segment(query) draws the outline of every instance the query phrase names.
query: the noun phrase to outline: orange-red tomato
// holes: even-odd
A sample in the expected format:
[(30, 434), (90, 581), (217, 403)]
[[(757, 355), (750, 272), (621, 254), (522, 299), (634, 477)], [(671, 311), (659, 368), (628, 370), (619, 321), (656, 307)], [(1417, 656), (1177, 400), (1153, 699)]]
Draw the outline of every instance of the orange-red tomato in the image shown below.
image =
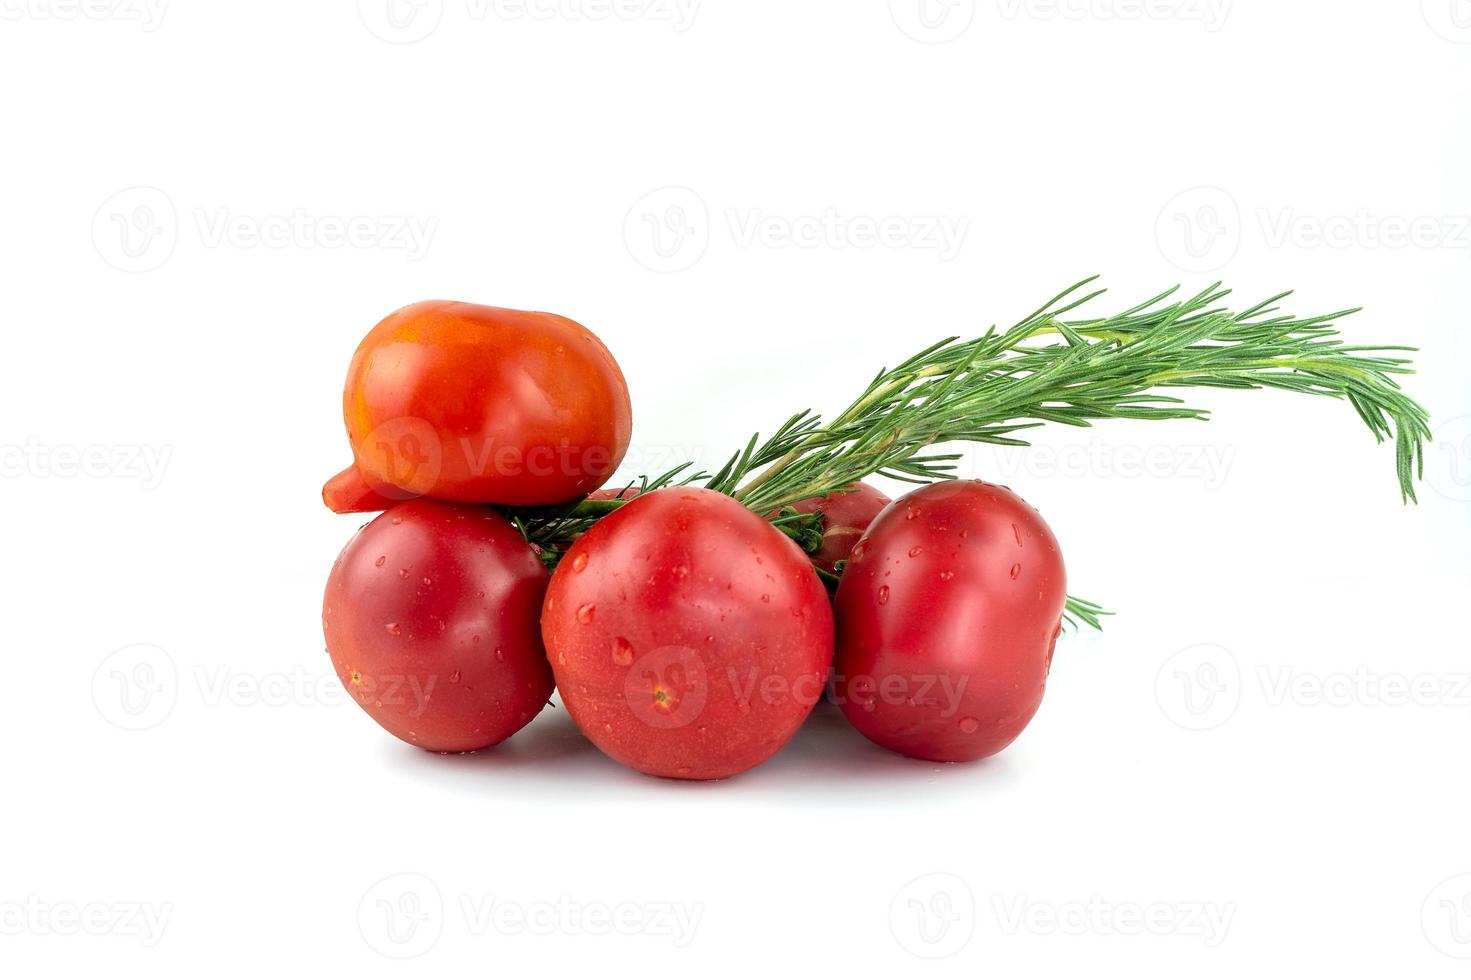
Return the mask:
[(608, 349), (588, 330), (565, 316), (430, 300), (401, 309), (378, 324), (357, 347), (344, 390), (344, 418), (361, 482), (338, 476), (323, 493), (330, 506), (356, 510), (365, 499), (374, 507), (388, 500), (425, 496), (453, 502), (538, 506), (571, 501), (602, 485), (624, 458), (631, 436), (631, 406), (625, 379)]
[(384, 511), (412, 496), (394, 488), (383, 486), (373, 487), (354, 464), (347, 467), (326, 482), (322, 489), (322, 500), (331, 512), (340, 514)]

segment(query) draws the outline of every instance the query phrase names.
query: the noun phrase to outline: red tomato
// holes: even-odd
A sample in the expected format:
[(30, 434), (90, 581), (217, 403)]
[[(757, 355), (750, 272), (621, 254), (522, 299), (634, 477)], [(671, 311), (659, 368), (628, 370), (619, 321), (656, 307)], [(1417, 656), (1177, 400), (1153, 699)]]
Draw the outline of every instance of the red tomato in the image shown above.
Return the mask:
[(356, 463), (366, 485), (388, 499), (404, 499), (422, 495), (449, 501), (538, 507), (572, 500), (602, 485), (621, 462), (631, 438), (631, 407), (624, 377), (609, 351), (589, 330), (562, 316), (432, 300), (400, 309), (373, 328), (354, 354), (344, 393), (344, 416)]
[(323, 621), (327, 647), (339, 678), (365, 711), (392, 734), (423, 749), (462, 753), (494, 745), (518, 731), (542, 709), (554, 687), (540, 640), (537, 617), (549, 577), (544, 566), (512, 524), (489, 508), (450, 505), (426, 500), (399, 504), (364, 527), (347, 545), (332, 568), (324, 598)]
[(823, 497), (811, 498), (792, 505), (799, 513), (823, 512), (824, 516), (823, 544), (820, 550), (807, 556), (816, 566), (833, 573), (836, 562), (847, 560), (854, 546), (868, 526), (891, 500), (884, 494), (864, 483), (855, 483), (845, 492), (836, 492)]
[(1041, 701), (1066, 598), (1065, 571), (1058, 543), (1038, 513), (1008, 489), (976, 481), (949, 481), (926, 486), (895, 501), (872, 524), (851, 555), (836, 596), (837, 647), (835, 669), (839, 704), (851, 723), (871, 741), (906, 755), (934, 761), (967, 761), (995, 754), (1013, 741), (1033, 717)]
[(651, 775), (691, 779), (717, 779), (743, 772), (770, 757), (792, 737), (819, 698), (832, 657), (832, 617), (826, 590), (797, 545), (730, 497), (707, 489), (670, 488), (641, 495), (597, 523), (571, 547), (554, 574), (542, 615), (543, 636), (564, 705), (585, 735), (614, 760)]
[(630, 500), (639, 495), (640, 491), (638, 487), (629, 485), (601, 488), (588, 495), (588, 499), (595, 500)]

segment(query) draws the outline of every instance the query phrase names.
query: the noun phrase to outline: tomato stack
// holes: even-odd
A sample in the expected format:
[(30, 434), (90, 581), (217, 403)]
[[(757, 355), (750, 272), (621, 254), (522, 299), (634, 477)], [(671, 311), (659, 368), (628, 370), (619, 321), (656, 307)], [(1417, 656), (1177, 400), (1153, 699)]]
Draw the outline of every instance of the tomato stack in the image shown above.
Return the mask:
[[(342, 404), (354, 462), (324, 487), (324, 501), (337, 513), (383, 511), (348, 543), (331, 570), (322, 611), (327, 647), (342, 684), (389, 733), (429, 751), (466, 752), (494, 746), (526, 726), (556, 690), (578, 728), (608, 756), (641, 772), (673, 778), (718, 780), (765, 762), (792, 737), (827, 690), (849, 720), (870, 741), (913, 757), (946, 762), (981, 758), (1005, 748), (1029, 722), (1040, 702), (1067, 595), (1058, 543), (1037, 513), (1005, 488), (968, 480), (927, 484), (894, 502), (861, 482), (798, 503), (784, 514), (808, 515), (807, 534), (794, 537), (725, 493), (688, 483), (641, 492), (603, 487), (623, 460), (631, 437), (631, 406), (624, 377), (608, 349), (586, 328), (558, 315), (431, 301), (397, 311), (368, 333), (352, 360)], [(565, 541), (532, 541), (527, 520), (575, 512), (589, 498), (609, 512)]]

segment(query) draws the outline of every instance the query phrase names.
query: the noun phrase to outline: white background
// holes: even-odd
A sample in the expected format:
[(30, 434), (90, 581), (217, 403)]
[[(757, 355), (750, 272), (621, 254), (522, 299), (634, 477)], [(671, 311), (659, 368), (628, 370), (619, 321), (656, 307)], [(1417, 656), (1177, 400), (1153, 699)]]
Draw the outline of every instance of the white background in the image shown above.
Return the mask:
[[(404, 3), (392, 21), (385, 3), (0, 0), (0, 263), (6, 344), (0, 367), (4, 502), (5, 804), (0, 810), (0, 970), (10, 976), (184, 977), (333, 971), (359, 976), (1040, 976), (1227, 977), (1255, 971), (1463, 977), (1471, 951), (1466, 597), (1471, 568), (1471, 409), (1468, 330), (1471, 8), (1464, 0), (1386, 2), (918, 0), (663, 0)], [(585, 322), (620, 358), (636, 403), (632, 472), (691, 454), (709, 463), (804, 405), (835, 411), (877, 370), (941, 336), (1015, 321), (1068, 283), (1099, 272), (1113, 290), (1097, 309), (1117, 310), (1169, 285), (1229, 280), (1244, 305), (1288, 287), (1301, 314), (1365, 305), (1343, 328), (1353, 340), (1421, 346), (1412, 387), (1439, 427), (1418, 508), (1400, 505), (1391, 462), (1344, 403), (1269, 392), (1191, 394), (1215, 419), (1044, 433), (1026, 457), (977, 452), (965, 472), (1006, 481), (1043, 511), (1063, 543), (1073, 590), (1120, 611), (1104, 633), (1063, 640), (1044, 709), (1013, 748), (985, 764), (942, 768), (884, 754), (827, 709), (763, 768), (722, 784), (684, 785), (634, 775), (599, 756), (556, 708), (496, 752), (442, 759), (395, 742), (341, 695), (319, 637), (320, 589), (333, 556), (360, 521), (322, 510), (317, 488), (349, 458), (338, 411), (342, 377), (360, 335), (394, 308), (429, 296), (556, 311)], [(631, 935), (597, 934), (599, 911), (615, 910)]]

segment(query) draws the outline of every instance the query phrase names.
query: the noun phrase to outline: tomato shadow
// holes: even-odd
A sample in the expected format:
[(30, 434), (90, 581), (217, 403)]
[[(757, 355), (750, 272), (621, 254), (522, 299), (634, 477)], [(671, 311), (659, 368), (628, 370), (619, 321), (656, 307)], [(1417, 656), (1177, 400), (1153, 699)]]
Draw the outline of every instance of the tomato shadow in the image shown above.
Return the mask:
[(883, 807), (913, 805), (915, 793), (936, 798), (1005, 786), (1020, 777), (1004, 755), (972, 763), (948, 765), (906, 758), (874, 745), (852, 728), (835, 705), (820, 703), (795, 737), (770, 760), (746, 773), (715, 782), (655, 778), (620, 766), (587, 741), (561, 706), (547, 708), (530, 725), (499, 746), (473, 753), (441, 756), (393, 743), (386, 748), (388, 766), (400, 776), (477, 794), (521, 792), (549, 805), (582, 806), (602, 800), (627, 800), (630, 796), (756, 798), (782, 805), (850, 807), (867, 801)]
[(914, 802), (908, 790), (941, 797), (953, 791), (974, 792), (978, 787), (994, 788), (1014, 782), (1020, 775), (1004, 754), (970, 763), (944, 764), (905, 757), (875, 745), (853, 728), (835, 705), (821, 702), (798, 733), (773, 759), (741, 778), (790, 793), (805, 787), (808, 798), (814, 788), (823, 801), (850, 806), (856, 798), (875, 799), (900, 789), (906, 791), (905, 801)]
[(558, 707), (547, 707), (524, 729), (500, 745), (470, 753), (446, 754), (418, 751), (406, 746), (395, 746), (390, 761), (400, 772), (468, 775), (479, 778), (490, 772), (511, 772), (523, 770), (542, 776), (579, 771), (588, 763), (605, 757), (580, 733), (565, 710)]

